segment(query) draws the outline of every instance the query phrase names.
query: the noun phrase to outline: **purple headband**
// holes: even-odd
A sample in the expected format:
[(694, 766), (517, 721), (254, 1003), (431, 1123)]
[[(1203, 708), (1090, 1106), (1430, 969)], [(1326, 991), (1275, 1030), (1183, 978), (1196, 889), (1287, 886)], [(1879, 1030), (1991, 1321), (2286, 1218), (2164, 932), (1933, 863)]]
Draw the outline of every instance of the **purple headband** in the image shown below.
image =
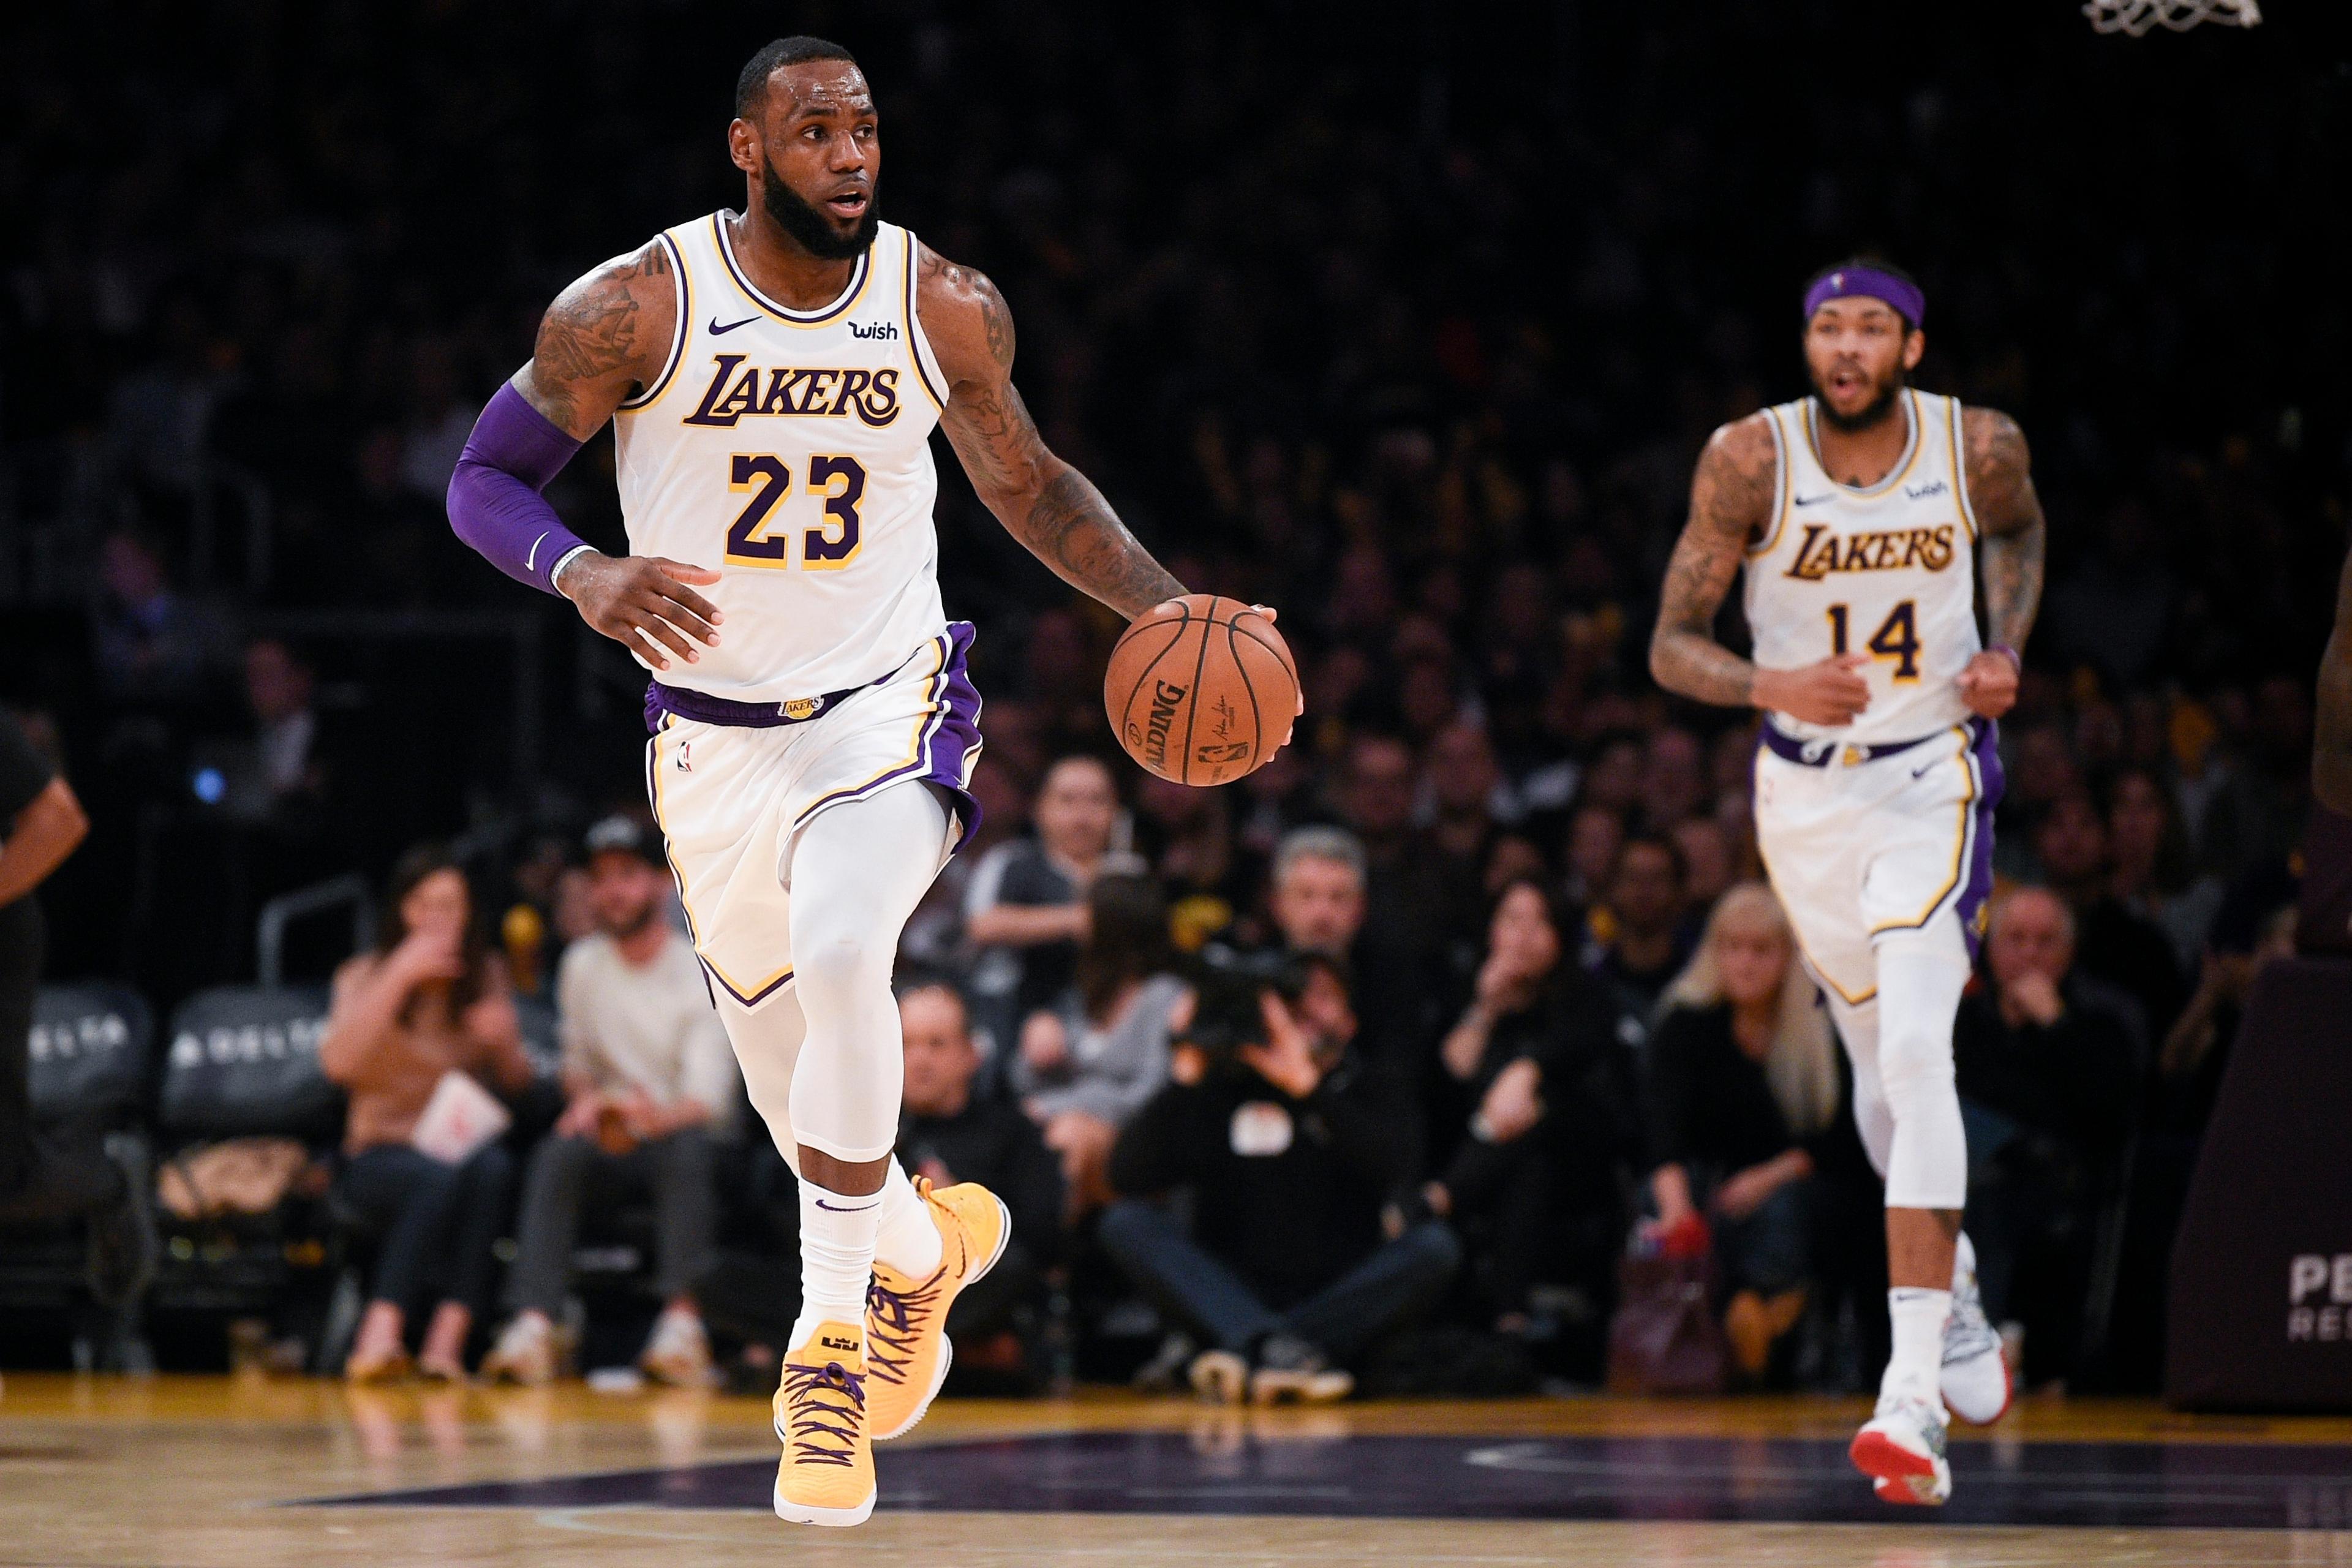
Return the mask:
[(1858, 296), (1877, 299), (1903, 315), (1914, 329), (1922, 326), (1924, 319), (1924, 294), (1916, 284), (1885, 271), (1864, 265), (1852, 265), (1836, 269), (1815, 281), (1804, 296), (1803, 317), (1808, 322), (1822, 304), (1834, 299)]

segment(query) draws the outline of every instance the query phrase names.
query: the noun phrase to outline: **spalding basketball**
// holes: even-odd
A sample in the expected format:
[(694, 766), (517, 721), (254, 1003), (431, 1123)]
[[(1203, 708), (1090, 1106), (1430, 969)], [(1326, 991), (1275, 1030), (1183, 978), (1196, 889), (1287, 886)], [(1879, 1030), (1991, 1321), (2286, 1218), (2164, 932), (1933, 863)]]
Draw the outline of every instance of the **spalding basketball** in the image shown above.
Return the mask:
[(1104, 696), (1111, 724), (1123, 747), (1139, 764), (1160, 777), (1190, 785), (1205, 786), (1232, 782), (1263, 765), (1288, 735), (1297, 710), (1299, 687), (1296, 661), (1266, 615), (1229, 597), (1192, 595), (1164, 604), (1136, 618), (1111, 651)]

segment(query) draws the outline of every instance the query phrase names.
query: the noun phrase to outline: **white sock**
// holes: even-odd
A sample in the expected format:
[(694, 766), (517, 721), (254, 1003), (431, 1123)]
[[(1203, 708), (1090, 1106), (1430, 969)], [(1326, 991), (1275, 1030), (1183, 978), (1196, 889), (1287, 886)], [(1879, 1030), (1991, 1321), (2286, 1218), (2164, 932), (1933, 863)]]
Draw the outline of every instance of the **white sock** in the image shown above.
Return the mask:
[(1963, 1277), (1972, 1277), (1975, 1271), (1976, 1260), (1973, 1246), (1965, 1231), (1960, 1231), (1956, 1237), (1954, 1280), (1956, 1286)]
[(1948, 1290), (1897, 1287), (1887, 1292), (1894, 1348), (1882, 1382), (1881, 1397), (1903, 1395), (1940, 1405), (1939, 1384), (1944, 1335), (1950, 1311), (1951, 1293)]
[(808, 1343), (819, 1324), (829, 1321), (849, 1325), (861, 1334), (883, 1201), (879, 1194), (852, 1196), (832, 1193), (803, 1179), (799, 1183), (802, 1304), (789, 1347), (795, 1350)]
[(943, 1257), (943, 1242), (929, 1208), (895, 1157), (887, 1168), (876, 1252), (877, 1258), (898, 1272), (917, 1280), (925, 1279), (939, 1268)]

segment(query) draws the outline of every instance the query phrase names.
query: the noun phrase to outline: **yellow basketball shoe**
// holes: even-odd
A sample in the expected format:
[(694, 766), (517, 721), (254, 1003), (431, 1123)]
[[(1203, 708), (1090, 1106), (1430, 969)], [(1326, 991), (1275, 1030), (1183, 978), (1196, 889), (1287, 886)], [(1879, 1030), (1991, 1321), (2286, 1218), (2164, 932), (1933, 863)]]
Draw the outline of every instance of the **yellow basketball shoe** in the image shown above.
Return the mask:
[(942, 1262), (929, 1276), (918, 1281), (877, 1259), (869, 1290), (866, 1323), (872, 1437), (878, 1442), (901, 1436), (922, 1419), (945, 1379), (952, 1361), (952, 1347), (944, 1328), (949, 1309), (960, 1290), (984, 1276), (1001, 1258), (1009, 1237), (1010, 1215), (1003, 1202), (981, 1184), (967, 1183), (935, 1190), (927, 1178), (917, 1177), (915, 1186), (942, 1239)]
[(852, 1527), (866, 1521), (875, 1506), (877, 1489), (868, 1429), (866, 1363), (856, 1326), (828, 1321), (817, 1326), (810, 1341), (785, 1357), (781, 1386), (773, 1400), (774, 1427), (783, 1447), (772, 1500), (776, 1516), (789, 1522)]

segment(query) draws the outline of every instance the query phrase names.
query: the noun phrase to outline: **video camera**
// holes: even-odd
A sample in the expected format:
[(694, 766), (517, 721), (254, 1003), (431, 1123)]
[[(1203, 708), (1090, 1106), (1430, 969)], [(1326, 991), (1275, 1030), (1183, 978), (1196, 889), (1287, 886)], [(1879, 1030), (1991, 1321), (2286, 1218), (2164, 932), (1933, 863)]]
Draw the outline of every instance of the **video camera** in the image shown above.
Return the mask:
[(1212, 1067), (1221, 1068), (1235, 1059), (1243, 1047), (1265, 1044), (1268, 1038), (1260, 999), (1270, 989), (1288, 1005), (1296, 1005), (1307, 988), (1313, 963), (1297, 955), (1277, 952), (1246, 953), (1213, 942), (1194, 959), (1190, 976), (1197, 995), (1191, 1021), (1176, 1038), (1202, 1052)]

